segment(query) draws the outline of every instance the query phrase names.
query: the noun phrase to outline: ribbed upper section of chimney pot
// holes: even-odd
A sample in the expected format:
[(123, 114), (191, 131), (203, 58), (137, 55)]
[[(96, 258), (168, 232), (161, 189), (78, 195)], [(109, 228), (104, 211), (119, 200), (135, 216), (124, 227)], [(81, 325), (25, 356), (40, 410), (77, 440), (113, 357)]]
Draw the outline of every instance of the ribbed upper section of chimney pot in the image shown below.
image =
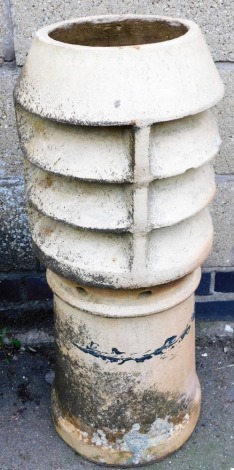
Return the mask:
[[(219, 151), (220, 141), (217, 126), (208, 108), (221, 98), (223, 87), (199, 28), (192, 22), (154, 17), (131, 17), (107, 17), (74, 20), (44, 28), (38, 32), (22, 74), (15, 91), (18, 126), (22, 147), (26, 157), (26, 185), (32, 235), (36, 253), (47, 267), (63, 277), (82, 284), (122, 289), (133, 289), (166, 283), (182, 277), (196, 269), (206, 258), (212, 245), (213, 231), (211, 219), (207, 207), (215, 195), (214, 172), (209, 163)], [(99, 47), (107, 30), (116, 32), (112, 40), (117, 43)], [(143, 36), (143, 28), (134, 40), (136, 22), (149, 27), (145, 31), (146, 44), (138, 44)], [(86, 45), (89, 30), (98, 31), (95, 45)], [(79, 35), (89, 22), (90, 28), (84, 35), (83, 45), (79, 45)], [(131, 33), (128, 45), (118, 44), (126, 37), (130, 25)], [(152, 31), (155, 37), (152, 43), (150, 37)]]

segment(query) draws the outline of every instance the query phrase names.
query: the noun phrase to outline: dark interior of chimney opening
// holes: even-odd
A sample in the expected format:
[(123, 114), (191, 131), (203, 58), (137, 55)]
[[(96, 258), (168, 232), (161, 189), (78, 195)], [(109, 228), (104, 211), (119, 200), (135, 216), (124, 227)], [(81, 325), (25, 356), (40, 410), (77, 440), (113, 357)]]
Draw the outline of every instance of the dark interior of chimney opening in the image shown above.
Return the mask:
[(119, 21), (94, 23), (90, 22), (78, 23), (72, 23), (63, 27), (59, 27), (53, 30), (48, 36), (57, 41), (69, 44), (96, 47), (110, 47), (133, 46), (156, 43), (167, 41), (183, 36), (188, 30), (186, 26), (176, 21), (172, 22), (161, 20), (152, 20), (129, 19)]

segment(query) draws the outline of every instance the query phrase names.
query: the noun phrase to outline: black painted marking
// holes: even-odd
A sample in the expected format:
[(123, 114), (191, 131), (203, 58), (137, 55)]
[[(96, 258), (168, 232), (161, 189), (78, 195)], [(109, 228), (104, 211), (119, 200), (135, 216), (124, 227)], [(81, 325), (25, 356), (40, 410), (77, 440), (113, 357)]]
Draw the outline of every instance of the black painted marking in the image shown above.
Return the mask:
[(89, 348), (93, 349), (97, 349), (98, 345), (98, 344), (93, 342), (92, 340), (89, 347)]
[(119, 366), (129, 361), (134, 361), (137, 363), (141, 363), (152, 358), (156, 356), (163, 356), (167, 351), (172, 349), (184, 339), (191, 329), (191, 325), (194, 320), (194, 314), (193, 314), (190, 322), (183, 331), (180, 336), (172, 336), (166, 339), (163, 345), (151, 352), (147, 352), (140, 357), (127, 356), (123, 356), (125, 353), (118, 350), (117, 348), (113, 347), (111, 354), (104, 352), (102, 352), (97, 349), (98, 346), (99, 345), (91, 341), (90, 345), (84, 347), (74, 342), (73, 345), (83, 352), (108, 362), (114, 363), (118, 363)]
[(125, 353), (120, 351), (116, 348), (112, 348), (112, 353), (115, 354), (120, 355), (121, 354), (125, 354)]

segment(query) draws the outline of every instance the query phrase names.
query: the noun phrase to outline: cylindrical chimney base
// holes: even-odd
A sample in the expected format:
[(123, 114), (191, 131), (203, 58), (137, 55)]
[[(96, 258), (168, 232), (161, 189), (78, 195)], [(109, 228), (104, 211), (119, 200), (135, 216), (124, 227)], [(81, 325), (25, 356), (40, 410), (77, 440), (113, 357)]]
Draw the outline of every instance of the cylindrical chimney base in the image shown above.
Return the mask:
[(90, 288), (65, 280), (49, 271), (47, 275), (48, 281), (54, 292), (56, 324), (56, 370), (53, 394), (53, 417), (56, 428), (61, 437), (80, 454), (90, 460), (98, 463), (127, 466), (133, 464), (142, 464), (162, 459), (176, 450), (187, 440), (196, 425), (200, 408), (200, 387), (195, 368), (195, 356), (194, 293), (200, 278), (200, 268), (189, 275), (166, 285), (143, 289), (114, 291), (109, 289)]

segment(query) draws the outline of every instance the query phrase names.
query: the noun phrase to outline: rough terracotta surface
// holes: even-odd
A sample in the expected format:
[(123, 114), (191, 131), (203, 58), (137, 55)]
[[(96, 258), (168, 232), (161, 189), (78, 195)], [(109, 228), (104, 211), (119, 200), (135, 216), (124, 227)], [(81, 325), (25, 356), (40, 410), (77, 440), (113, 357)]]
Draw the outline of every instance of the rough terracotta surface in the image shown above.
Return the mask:
[[(89, 459), (99, 463), (129, 465), (159, 460), (177, 449), (191, 434), (198, 418), (200, 406), (200, 386), (195, 372), (194, 343), (194, 298), (191, 294), (199, 283), (200, 269), (185, 278), (162, 288), (153, 288), (150, 292), (142, 290), (116, 292), (82, 287), (74, 283), (68, 282), (48, 271), (47, 278), (55, 296), (56, 332), (57, 341), (56, 354), (56, 369), (53, 398), (53, 417), (57, 431), (75, 450)], [(94, 394), (92, 388), (98, 383)]]
[(63, 439), (79, 453), (94, 462), (127, 466), (160, 460), (176, 450), (187, 440), (196, 425), (200, 408), (200, 387), (195, 370), (194, 333), (194, 294), (200, 279), (200, 264), (206, 259), (211, 248), (213, 229), (208, 207), (215, 194), (214, 172), (210, 162), (219, 151), (220, 139), (216, 123), (209, 110), (223, 96), (223, 86), (201, 33), (195, 23), (174, 18), (133, 16), (86, 18), (49, 26), (38, 32), (15, 90), (15, 97), (18, 127), (25, 158), (26, 187), (32, 235), (35, 252), (48, 269), (48, 281), (53, 291), (56, 320), (56, 368), (53, 395), (53, 416), (55, 427)]

